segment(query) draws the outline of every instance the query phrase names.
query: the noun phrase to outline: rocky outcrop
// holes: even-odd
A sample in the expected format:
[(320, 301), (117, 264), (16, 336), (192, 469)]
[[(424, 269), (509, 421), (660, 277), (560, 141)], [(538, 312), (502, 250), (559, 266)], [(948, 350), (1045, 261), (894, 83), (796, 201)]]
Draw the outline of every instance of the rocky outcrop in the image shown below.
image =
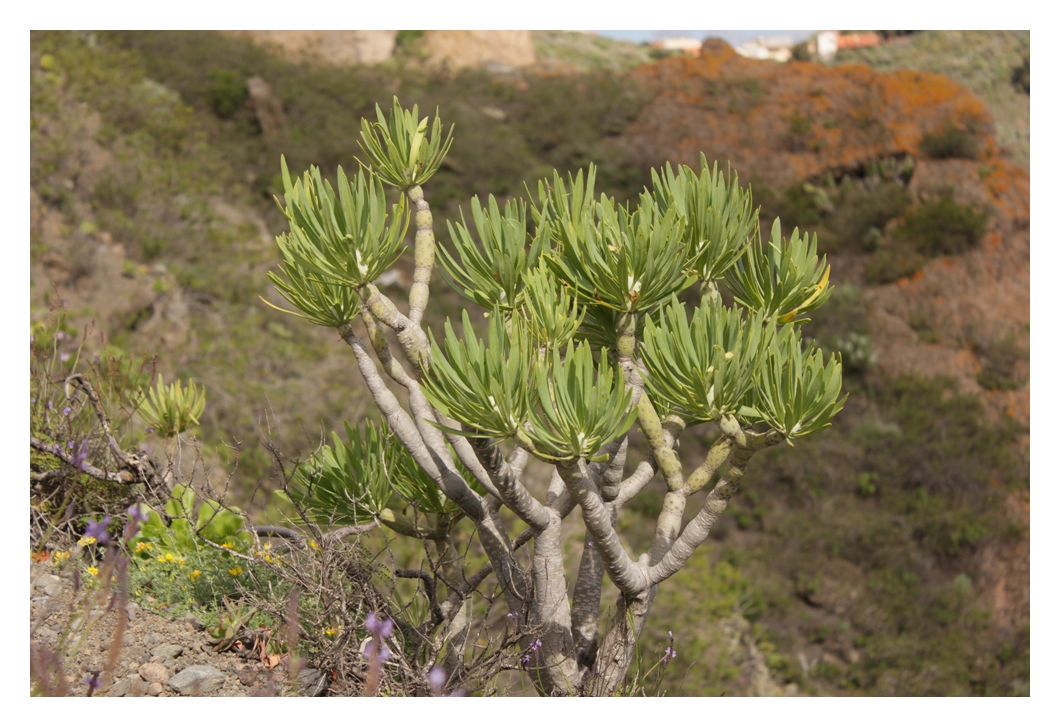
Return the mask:
[(536, 61), (530, 31), (439, 30), (426, 32), (420, 41), (432, 64), (447, 66), (452, 69), (471, 67), (482, 67), (493, 70), (502, 70), (530, 65)]
[(276, 97), (268, 83), (259, 76), (253, 76), (247, 80), (247, 88), (250, 101), (263, 135), (268, 140), (273, 140), (287, 136), (288, 132), (286, 119), (281, 101)]
[(307, 60), (338, 65), (369, 65), (379, 63), (389, 59), (394, 52), (397, 30), (327, 30), (305, 31), (247, 30), (243, 31), (227, 31), (233, 34), (248, 38), (256, 43), (275, 47), (284, 55), (293, 60)]
[[(339, 31), (228, 31), (257, 43), (273, 47), (290, 60), (326, 63), (340, 66), (377, 64), (390, 59), (395, 50), (397, 30), (343, 30)], [(425, 32), (416, 42), (417, 48), (428, 64), (456, 69), (471, 67), (481, 67), (493, 70), (505, 70), (534, 64), (535, 56), (530, 31), (434, 30)]]

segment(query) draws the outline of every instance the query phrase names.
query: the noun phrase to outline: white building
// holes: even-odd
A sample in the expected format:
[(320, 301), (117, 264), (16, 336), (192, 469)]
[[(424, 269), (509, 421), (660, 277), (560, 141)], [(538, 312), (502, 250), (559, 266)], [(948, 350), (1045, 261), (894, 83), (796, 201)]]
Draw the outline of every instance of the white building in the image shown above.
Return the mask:
[(771, 60), (783, 63), (791, 59), (794, 42), (789, 36), (779, 36), (775, 37), (759, 37), (745, 43), (734, 50), (743, 57), (765, 60)]

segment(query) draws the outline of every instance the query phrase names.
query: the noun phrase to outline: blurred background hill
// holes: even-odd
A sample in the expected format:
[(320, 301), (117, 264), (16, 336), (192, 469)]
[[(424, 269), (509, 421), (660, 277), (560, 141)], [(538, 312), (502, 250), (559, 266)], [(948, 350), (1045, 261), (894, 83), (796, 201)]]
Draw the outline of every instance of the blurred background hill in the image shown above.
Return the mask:
[[(258, 515), (275, 513), (276, 474), (261, 442), (270, 437), (287, 456), (307, 455), (329, 431), (373, 412), (338, 336), (264, 306), (283, 303), (264, 275), (276, 262), (280, 153), (294, 171), (318, 164), (326, 176), (354, 167), (360, 121), (394, 96), (456, 125), (452, 153), (426, 190), (442, 245), (449, 242), (445, 225), (473, 195), (515, 196), (544, 176), (596, 163), (601, 190), (625, 200), (637, 195), (663, 163), (698, 165), (699, 153), (737, 171), (762, 207), (762, 224), (814, 230), (832, 265), (836, 294), (805, 329), (823, 348), (842, 351), (850, 400), (833, 428), (806, 443), (761, 457), (709, 546), (663, 589), (645, 648), (662, 650), (672, 629), (679, 644), (664, 685), (669, 694), (1019, 695), (1029, 693), (1029, 32), (923, 32), (837, 53), (832, 62), (750, 60), (715, 38), (689, 53), (577, 33), (347, 31), (350, 35), (168, 32), (33, 33), (31, 43), (31, 330), (39, 330), (60, 298), (67, 309), (70, 352), (87, 325), (94, 328), (84, 349), (116, 356), (205, 385), (209, 403), (196, 433), (215, 483), (234, 468), (228, 495)], [(640, 496), (623, 515), (632, 550), (646, 546), (661, 497)], [(465, 304), (436, 277), (428, 323), (436, 327)], [(387, 282), (404, 289), (412, 262), (403, 259)]]

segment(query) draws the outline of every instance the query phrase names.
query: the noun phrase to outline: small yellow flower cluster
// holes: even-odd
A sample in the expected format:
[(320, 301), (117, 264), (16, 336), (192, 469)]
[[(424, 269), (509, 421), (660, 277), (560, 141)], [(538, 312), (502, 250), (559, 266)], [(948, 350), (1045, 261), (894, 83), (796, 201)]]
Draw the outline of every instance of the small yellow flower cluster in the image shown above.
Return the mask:
[(88, 573), (94, 576), (98, 576), (98, 569), (95, 567), (88, 567), (87, 570)]
[(326, 637), (332, 638), (336, 636), (342, 629), (342, 625), (340, 624), (335, 627), (329, 627), (325, 628), (323, 632)]
[(185, 565), (185, 558), (182, 556), (175, 556), (171, 553), (167, 553), (164, 555), (160, 555), (155, 559), (161, 563), (175, 563), (179, 565)]
[(254, 555), (270, 563), (274, 562), (273, 558), (267, 551), (271, 549), (271, 543), (265, 543), (260, 551), (255, 551)]
[(237, 566), (237, 567), (230, 569), (229, 568), (229, 572), (232, 576), (236, 576), (240, 575), (243, 571), (242, 567)]
[(314, 540), (309, 540), (308, 542), (308, 546), (314, 550), (320, 552), (321, 549), (318, 543)]
[(67, 551), (56, 551), (53, 555), (56, 566), (61, 564), (70, 558), (70, 553)]
[(221, 547), (228, 549), (232, 549), (235, 545), (235, 543), (231, 541), (227, 541), (221, 545), (223, 546)]
[(83, 547), (97, 542), (95, 537), (83, 537), (78, 540), (77, 545)]
[(196, 569), (197, 570), (193, 570), (189, 575), (189, 578), (193, 581), (194, 581), (203, 574), (202, 573), (201, 571)]
[(140, 552), (149, 551), (153, 549), (153, 543), (146, 541), (142, 541), (137, 543), (135, 550), (138, 554)]

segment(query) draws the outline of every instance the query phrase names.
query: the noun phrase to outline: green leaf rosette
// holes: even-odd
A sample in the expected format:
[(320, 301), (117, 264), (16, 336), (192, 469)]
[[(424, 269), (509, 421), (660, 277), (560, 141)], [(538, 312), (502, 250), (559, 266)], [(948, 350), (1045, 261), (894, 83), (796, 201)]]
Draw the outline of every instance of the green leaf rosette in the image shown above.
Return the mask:
[(709, 305), (695, 309), (689, 324), (683, 305), (674, 296), (670, 304), (660, 312), (657, 323), (651, 319), (646, 322), (642, 352), (647, 373), (645, 384), (652, 397), (690, 424), (716, 420), (725, 415), (737, 415), (745, 398), (754, 387), (754, 374), (775, 331), (773, 325), (764, 325), (764, 316), (759, 313), (746, 318), (741, 310), (718, 305)]
[(371, 165), (386, 183), (403, 191), (424, 183), (436, 173), (452, 145), (452, 126), (443, 142), (442, 135), (442, 123), (436, 110), (434, 121), (428, 134), (428, 118), (419, 119), (418, 106), (414, 105), (411, 111), (402, 109), (398, 99), (394, 97), (392, 114), (388, 120), (376, 104), (377, 122), (373, 123), (362, 118), (361, 147), (369, 158)]
[(738, 303), (770, 317), (775, 316), (780, 323), (799, 322), (807, 319), (800, 317), (819, 307), (830, 297), (829, 276), (830, 269), (825, 257), (818, 260), (816, 235), (805, 234), (800, 237), (798, 228), (794, 229), (790, 242), (782, 239), (779, 218), (774, 221), (769, 243), (763, 245), (760, 237), (728, 271), (726, 280)]
[(550, 355), (535, 362), (535, 373), (540, 407), (530, 412), (531, 427), (524, 432), (536, 455), (547, 460), (568, 461), (580, 458), (594, 459), (603, 446), (624, 434), (636, 419), (636, 409), (630, 406), (631, 393), (625, 386), (621, 372), (611, 368), (606, 351), (601, 354), (599, 364), (595, 364), (590, 346), (584, 342), (576, 346), (570, 342), (562, 359), (558, 349), (553, 349)]

